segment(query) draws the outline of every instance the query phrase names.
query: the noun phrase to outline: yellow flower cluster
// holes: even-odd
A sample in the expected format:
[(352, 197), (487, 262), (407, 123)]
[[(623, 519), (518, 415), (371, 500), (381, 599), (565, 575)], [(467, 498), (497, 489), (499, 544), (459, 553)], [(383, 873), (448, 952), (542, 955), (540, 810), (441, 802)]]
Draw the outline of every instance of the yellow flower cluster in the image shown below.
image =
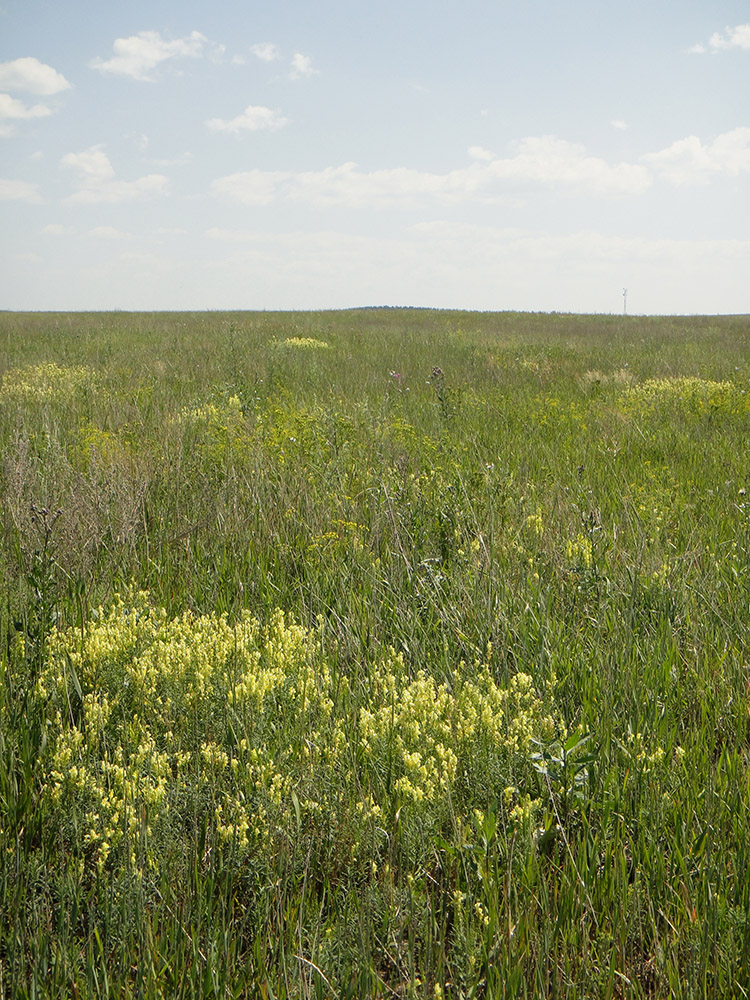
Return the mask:
[(310, 551), (317, 551), (326, 552), (335, 555), (352, 549), (360, 553), (364, 547), (361, 534), (367, 530), (365, 526), (358, 523), (341, 519), (334, 519), (333, 524), (334, 529), (312, 537), (308, 547)]
[(648, 415), (667, 408), (700, 415), (714, 412), (740, 414), (750, 412), (750, 397), (742, 388), (730, 381), (714, 381), (692, 376), (652, 379), (627, 387), (621, 399), (625, 410), (644, 415)]
[[(46, 764), (46, 792), (56, 805), (82, 810), (89, 828), (83, 844), (99, 867), (106, 863), (111, 851), (122, 845), (125, 856), (134, 862), (135, 845), (148, 839), (153, 827), (168, 822), (170, 802), (183, 800), (189, 789), (220, 790), (219, 837), (237, 837), (245, 847), (249, 830), (260, 835), (268, 804), (278, 806), (291, 789), (291, 775), (279, 771), (283, 755), (272, 753), (277, 717), (314, 735), (317, 725), (325, 725), (332, 708), (328, 667), (318, 661), (318, 635), (287, 622), (282, 612), (276, 612), (265, 628), (246, 613), (232, 626), (225, 616), (184, 614), (170, 622), (163, 610), (150, 608), (147, 594), (139, 593), (126, 602), (120, 597), (109, 612), (99, 609), (83, 629), (51, 634), (47, 662), (37, 681), (37, 693), (50, 704), (50, 751)], [(339, 735), (327, 748), (329, 760), (345, 745)]]
[(329, 349), (330, 345), (326, 342), (314, 338), (306, 337), (294, 337), (288, 338), (281, 342), (274, 342), (274, 346), (278, 344), (295, 349), (311, 349), (315, 350), (324, 349)]
[(392, 654), (387, 663), (377, 672), (372, 704), (361, 708), (359, 716), (360, 752), (369, 771), (386, 775), (403, 798), (416, 802), (432, 802), (452, 794), (457, 781), (466, 786), (481, 786), (483, 779), (480, 773), (491, 761), (507, 760), (515, 754), (526, 754), (531, 738), (549, 739), (554, 731), (554, 721), (546, 712), (529, 675), (521, 673), (514, 675), (507, 686), (501, 686), (492, 678), (488, 664), (476, 664), (470, 679), (458, 680), (453, 688), (420, 671), (413, 680), (406, 680), (402, 655)]
[(159, 814), (164, 806), (168, 780), (173, 778), (168, 755), (158, 750), (150, 734), (145, 733), (127, 749), (121, 744), (113, 748), (113, 753), (104, 757), (92, 754), (83, 731), (77, 727), (65, 728), (58, 712), (55, 728), (60, 731), (48, 768), (47, 794), (55, 806), (66, 810), (72, 800), (81, 803), (85, 811), (85, 828), (83, 844), (101, 871), (113, 850), (123, 845), (125, 858), (131, 866), (137, 865), (136, 846), (140, 840), (147, 840), (151, 833), (151, 819)]
[(536, 513), (528, 515), (525, 520), (525, 526), (529, 532), (539, 537), (543, 536), (545, 529), (544, 521), (541, 508), (537, 508)]
[(129, 449), (117, 435), (107, 431), (91, 423), (84, 423), (78, 428), (77, 437), (77, 443), (71, 447), (69, 454), (88, 470), (95, 463), (111, 467), (127, 461), (129, 453)]
[(557, 434), (577, 435), (587, 430), (586, 418), (587, 414), (587, 404), (574, 399), (564, 400), (555, 395), (546, 394), (535, 396), (530, 408), (529, 418), (535, 425), (553, 427)]
[(334, 676), (322, 652), (321, 631), (304, 629), (276, 611), (264, 626), (245, 612), (233, 624), (224, 616), (187, 613), (170, 620), (163, 609), (152, 608), (144, 592), (93, 613), (84, 627), (52, 634), (35, 692), (48, 704), (47, 750), (41, 763), (47, 799), (54, 804), (66, 845), (97, 870), (123, 864), (140, 871), (156, 864), (160, 844), (180, 829), (185, 808), (212, 818), (216, 846), (242, 854), (293, 828), (295, 822), (336, 823), (336, 810), (348, 802), (361, 823), (376, 823), (393, 801), (423, 812), (468, 797), (485, 797), (490, 783), (503, 788), (519, 760), (527, 760), (530, 739), (550, 739), (555, 726), (527, 673), (518, 673), (502, 686), (492, 676), (488, 661), (459, 671), (453, 684), (439, 683), (423, 670), (410, 678), (402, 656), (391, 653), (357, 701), (345, 678)]
[(625, 751), (630, 760), (642, 773), (647, 774), (664, 761), (665, 753), (661, 746), (650, 752), (644, 733), (630, 731), (626, 735), (624, 746)]
[(275, 453), (277, 460), (283, 464), (287, 458), (296, 455), (310, 455), (323, 456), (329, 453), (329, 444), (325, 426), (324, 414), (320, 410), (312, 411), (299, 407), (285, 399), (281, 398), (269, 401), (263, 413), (256, 416), (255, 429), (266, 447)]
[(8, 370), (3, 374), (0, 386), (0, 399), (16, 402), (31, 403), (43, 403), (64, 402), (82, 389), (96, 387), (97, 376), (94, 370), (86, 366), (62, 366), (55, 363), (44, 363), (22, 368)]
[(173, 419), (173, 425), (187, 432), (191, 447), (214, 468), (221, 467), (229, 457), (242, 452), (251, 441), (246, 420), (239, 397), (233, 394), (229, 399), (209, 402), (202, 406), (185, 408)]
[(212, 427), (219, 427), (226, 426), (227, 421), (242, 419), (243, 415), (241, 401), (236, 395), (232, 395), (223, 403), (217, 404), (212, 402), (202, 406), (190, 408), (190, 407), (183, 408), (177, 419), (177, 423), (202, 424)]
[(566, 543), (566, 554), (568, 561), (579, 567), (586, 569), (591, 569), (593, 562), (593, 548), (591, 538), (580, 533), (573, 538), (569, 539)]

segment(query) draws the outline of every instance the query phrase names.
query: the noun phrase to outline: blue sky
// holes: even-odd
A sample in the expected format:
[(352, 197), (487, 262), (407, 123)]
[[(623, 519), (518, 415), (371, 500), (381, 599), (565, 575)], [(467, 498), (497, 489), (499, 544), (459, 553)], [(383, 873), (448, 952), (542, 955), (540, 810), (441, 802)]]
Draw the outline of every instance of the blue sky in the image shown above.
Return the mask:
[(57, 0), (0, 0), (0, 307), (14, 309), (307, 309), (383, 304), (498, 310), (622, 312), (624, 287), (630, 313), (737, 313), (750, 311), (750, 9), (746, 2), (631, 1), (628, 5), (577, 0), (407, 0), (238, 3), (152, 0), (125, 5)]

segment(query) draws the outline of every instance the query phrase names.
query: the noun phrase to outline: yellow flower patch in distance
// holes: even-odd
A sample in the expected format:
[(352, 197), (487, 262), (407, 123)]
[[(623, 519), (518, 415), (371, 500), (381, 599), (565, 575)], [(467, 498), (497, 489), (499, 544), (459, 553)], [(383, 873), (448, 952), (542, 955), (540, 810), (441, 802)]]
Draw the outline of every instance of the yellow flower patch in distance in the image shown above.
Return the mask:
[(309, 337), (292, 337), (280, 342), (274, 342), (273, 346), (280, 345), (289, 348), (307, 350), (325, 350), (331, 348), (327, 342), (317, 339)]
[(651, 379), (625, 387), (621, 397), (621, 406), (625, 412), (641, 415), (651, 415), (665, 411), (677, 411), (698, 416), (714, 413), (741, 415), (750, 412), (750, 396), (743, 387), (727, 380), (715, 381), (693, 376), (682, 376), (669, 378)]
[(201, 406), (183, 408), (177, 419), (177, 423), (202, 424), (214, 429), (226, 428), (227, 423), (236, 420), (241, 420), (243, 416), (241, 402), (237, 395), (232, 395), (224, 402), (210, 402)]
[(3, 374), (0, 383), (0, 400), (24, 403), (55, 403), (64, 402), (81, 390), (97, 387), (97, 373), (88, 366), (62, 366), (55, 363), (44, 363), (21, 368), (8, 370)]

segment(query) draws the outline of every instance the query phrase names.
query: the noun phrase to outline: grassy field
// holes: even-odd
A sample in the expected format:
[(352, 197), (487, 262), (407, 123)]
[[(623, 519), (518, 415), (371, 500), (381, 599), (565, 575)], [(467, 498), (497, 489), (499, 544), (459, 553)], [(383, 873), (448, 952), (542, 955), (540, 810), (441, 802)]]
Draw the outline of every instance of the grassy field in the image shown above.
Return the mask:
[(750, 983), (750, 318), (664, 318), (363, 310), (312, 314), (0, 314), (0, 646), (0, 997), (500, 998), (746, 997)]

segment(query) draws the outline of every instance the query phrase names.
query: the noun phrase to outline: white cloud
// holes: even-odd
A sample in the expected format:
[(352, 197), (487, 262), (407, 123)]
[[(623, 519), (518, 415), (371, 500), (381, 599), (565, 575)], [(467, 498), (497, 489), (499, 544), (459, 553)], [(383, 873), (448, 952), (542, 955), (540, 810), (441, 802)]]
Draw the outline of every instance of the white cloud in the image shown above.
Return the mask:
[(750, 50), (750, 22), (732, 27), (727, 27), (723, 33), (714, 33), (709, 40), (709, 47), (714, 52), (725, 49), (736, 48)]
[(483, 161), (491, 161), (495, 158), (492, 153), (480, 146), (472, 146), (468, 148), (468, 154), (471, 159)]
[(299, 53), (295, 53), (292, 59), (289, 77), (293, 80), (317, 74), (319, 71), (313, 68), (310, 57)]
[(316, 206), (381, 207), (416, 204), (426, 200), (455, 203), (473, 200), (486, 203), (502, 201), (523, 186), (560, 188), (574, 194), (597, 196), (620, 196), (641, 194), (653, 181), (644, 165), (623, 163), (612, 165), (599, 158), (587, 156), (581, 147), (552, 137), (532, 138), (517, 142), (514, 156), (487, 160), (484, 154), (469, 165), (443, 174), (431, 173), (402, 167), (366, 172), (351, 162), (317, 171), (302, 172), (253, 170), (216, 179), (212, 184), (212, 192), (251, 205), (268, 204), (278, 198), (307, 203)]
[(627, 124), (624, 120), (620, 119), (612, 119), (610, 123), (613, 128), (620, 130), (625, 130), (628, 128)]
[(704, 54), (709, 51), (715, 54), (722, 50), (733, 49), (750, 50), (750, 22), (732, 27), (726, 27), (724, 32), (715, 32), (706, 43), (698, 43), (690, 47), (687, 52), (691, 54)]
[(73, 204), (96, 204), (107, 203), (114, 204), (136, 200), (150, 196), (164, 195), (168, 193), (169, 179), (163, 175), (153, 174), (142, 177), (130, 182), (122, 181), (111, 181), (84, 186), (77, 192), (67, 198), (67, 202)]
[(198, 31), (194, 31), (188, 36), (170, 41), (162, 38), (160, 32), (151, 30), (141, 32), (136, 35), (116, 39), (113, 45), (114, 55), (108, 61), (97, 57), (89, 63), (90, 67), (106, 73), (127, 76), (140, 81), (153, 81), (152, 71), (164, 62), (181, 58), (196, 58), (202, 56), (209, 43), (208, 39)]
[(274, 199), (278, 185), (283, 179), (290, 175), (280, 172), (267, 172), (256, 169), (252, 171), (225, 176), (214, 180), (211, 185), (212, 194), (228, 197), (243, 204), (258, 206), (270, 204)]
[(641, 193), (650, 186), (651, 180), (647, 170), (640, 165), (625, 163), (611, 165), (599, 158), (586, 155), (582, 146), (551, 136), (527, 137), (515, 144), (516, 154), (513, 158), (494, 161), (488, 168), (497, 178), (532, 181), (548, 186), (562, 187), (592, 195), (624, 195)]
[(278, 112), (266, 107), (249, 105), (242, 114), (230, 120), (216, 118), (208, 120), (205, 124), (214, 131), (224, 131), (237, 134), (242, 131), (271, 130), (276, 130), (287, 124), (288, 120)]
[(100, 144), (81, 152), (65, 154), (61, 159), (61, 165), (77, 170), (85, 176), (98, 181), (114, 177), (114, 169), (109, 159)]
[(95, 146), (78, 153), (69, 153), (61, 158), (61, 165), (76, 170), (79, 175), (79, 190), (67, 198), (66, 202), (73, 204), (90, 204), (127, 202), (149, 196), (166, 194), (168, 190), (168, 178), (160, 174), (151, 174), (132, 181), (120, 181), (115, 179), (115, 171), (108, 157), (101, 146)]
[(40, 203), (41, 199), (39, 195), (37, 185), (21, 180), (0, 179), (0, 200), (17, 201), (23, 201), (29, 203)]
[(267, 205), (278, 197), (324, 207), (340, 204), (355, 207), (394, 205), (432, 195), (439, 195), (446, 187), (448, 175), (436, 175), (403, 168), (364, 173), (351, 161), (340, 166), (326, 168), (320, 171), (298, 172), (279, 171), (271, 172), (256, 170), (231, 175), (217, 179), (212, 184), (212, 193), (227, 196), (246, 205)]
[[(68, 81), (51, 67), (32, 57), (26, 57), (8, 62), (0, 63), (0, 87), (9, 90), (19, 90), (46, 96), (51, 96), (70, 87)], [(13, 122), (47, 117), (53, 113), (52, 109), (45, 104), (28, 105), (7, 93), (0, 93), (0, 137), (10, 137), (16, 134), (16, 128)]]
[(689, 136), (675, 142), (663, 150), (642, 156), (642, 160), (664, 179), (674, 184), (705, 183), (714, 176), (723, 174), (733, 176), (750, 171), (750, 128), (741, 127), (719, 135), (712, 143), (706, 145), (696, 136)]
[(120, 241), (132, 238), (132, 234), (121, 231), (111, 226), (98, 226), (88, 230), (87, 236), (100, 239)]
[(37, 104), (29, 107), (19, 100), (4, 93), (0, 93), (0, 119), (23, 120), (45, 117), (49, 116), (52, 112), (50, 108), (45, 105)]
[(65, 228), (60, 224), (48, 224), (42, 228), (41, 232), (44, 234), (53, 235), (61, 235), (65, 233)]
[(208, 46), (208, 57), (210, 61), (218, 65), (224, 63), (226, 54), (226, 46), (220, 43), (210, 42)]
[(67, 81), (65, 77), (50, 66), (33, 57), (24, 57), (12, 61), (0, 63), (0, 88), (12, 90), (20, 90), (43, 96), (50, 96), (70, 88), (71, 84)]
[(340, 166), (328, 168), (321, 171), (299, 173), (294, 176), (288, 192), (291, 200), (311, 203), (319, 208), (339, 204), (351, 207), (364, 207), (372, 205), (391, 206), (417, 201), (425, 197), (459, 199), (469, 194), (467, 189), (475, 186), (470, 183), (472, 168), (452, 172), (444, 175), (428, 173), (406, 168), (396, 168), (365, 172), (361, 171), (353, 161)]
[(266, 62), (271, 62), (280, 59), (280, 51), (278, 45), (271, 43), (254, 44), (251, 48), (251, 52), (258, 58)]

